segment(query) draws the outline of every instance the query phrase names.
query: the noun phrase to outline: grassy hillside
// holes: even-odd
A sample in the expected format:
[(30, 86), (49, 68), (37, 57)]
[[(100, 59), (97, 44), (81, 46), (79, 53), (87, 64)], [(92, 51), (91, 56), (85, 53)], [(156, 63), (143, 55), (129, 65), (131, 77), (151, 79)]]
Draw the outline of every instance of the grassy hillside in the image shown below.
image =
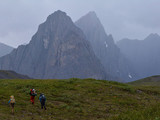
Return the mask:
[[(118, 83), (116, 82), (102, 81), (90, 79), (81, 80), (79, 79), (71, 79), (67, 80), (0, 80), (0, 120), (61, 120), (160, 120), (160, 102), (159, 98), (160, 94), (160, 89), (154, 90), (139, 86), (140, 87), (135, 87), (130, 85)], [(37, 91), (38, 97), (41, 92), (46, 94), (47, 100), (46, 107), (47, 105), (47, 110), (40, 110), (40, 104), (36, 96), (35, 106), (31, 104), (29, 98), (30, 100), (29, 90), (34, 87)], [(14, 95), (16, 99), (15, 111), (15, 115), (12, 116), (10, 106), (8, 105), (9, 95)]]
[(156, 75), (158, 76), (153, 76), (149, 77), (139, 80), (132, 82), (131, 82), (128, 84), (139, 86), (160, 86), (160, 75)]

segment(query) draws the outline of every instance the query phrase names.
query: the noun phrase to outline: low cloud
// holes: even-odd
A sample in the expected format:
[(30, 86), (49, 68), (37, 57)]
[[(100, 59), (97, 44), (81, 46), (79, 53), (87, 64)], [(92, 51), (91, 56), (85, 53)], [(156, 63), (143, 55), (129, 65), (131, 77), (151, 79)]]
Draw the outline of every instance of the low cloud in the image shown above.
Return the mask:
[(160, 6), (160, 0), (145, 1), (147, 0), (133, 0), (135, 1), (123, 0), (93, 0), (80, 1), (70, 0), (36, 0), (32, 1), (22, 0), (5, 0), (0, 2), (0, 12), (1, 16), (0, 23), (0, 41), (9, 45), (16, 47), (21, 44), (30, 42), (31, 38), (35, 33), (37, 29), (39, 24), (45, 21), (46, 17), (50, 14), (59, 9), (64, 11), (75, 21), (85, 14), (91, 11), (95, 11), (102, 22), (106, 30), (107, 34), (112, 34), (116, 41), (126, 37), (131, 38), (136, 38), (141, 39), (145, 38), (148, 34), (153, 33), (160, 33), (160, 15), (159, 13), (160, 9), (159, 4)]

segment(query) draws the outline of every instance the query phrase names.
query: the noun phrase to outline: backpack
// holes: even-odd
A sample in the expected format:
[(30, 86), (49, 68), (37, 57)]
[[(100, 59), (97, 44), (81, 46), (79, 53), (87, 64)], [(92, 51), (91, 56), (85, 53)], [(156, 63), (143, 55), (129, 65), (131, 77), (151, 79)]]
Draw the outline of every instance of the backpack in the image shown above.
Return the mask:
[(45, 96), (43, 94), (41, 97), (42, 102), (43, 101), (45, 101)]
[(10, 103), (15, 103), (15, 99), (13, 98), (11, 98), (10, 101)]
[(28, 94), (32, 95), (32, 89), (30, 89), (30, 93)]
[(36, 95), (35, 91), (32, 90), (34, 89), (30, 89), (30, 95), (33, 96), (37, 96), (37, 93)]

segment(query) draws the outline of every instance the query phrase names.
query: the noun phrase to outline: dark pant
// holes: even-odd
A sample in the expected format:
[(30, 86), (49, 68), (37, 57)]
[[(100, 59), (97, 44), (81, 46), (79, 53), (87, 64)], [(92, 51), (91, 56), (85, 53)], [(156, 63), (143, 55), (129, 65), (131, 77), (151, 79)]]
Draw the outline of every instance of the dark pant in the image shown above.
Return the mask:
[(41, 104), (41, 109), (43, 109), (43, 106), (46, 111), (45, 101), (42, 101)]
[(14, 107), (15, 103), (12, 103), (10, 104), (12, 109), (12, 114), (14, 114)]
[(12, 108), (14, 108), (14, 104), (16, 103), (12, 103), (10, 104)]

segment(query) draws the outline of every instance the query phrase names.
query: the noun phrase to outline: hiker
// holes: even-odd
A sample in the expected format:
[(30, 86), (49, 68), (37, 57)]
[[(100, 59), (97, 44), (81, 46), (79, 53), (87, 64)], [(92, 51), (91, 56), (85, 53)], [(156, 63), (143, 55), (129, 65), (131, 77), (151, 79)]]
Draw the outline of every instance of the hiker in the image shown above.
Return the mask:
[(44, 94), (42, 92), (39, 97), (39, 98), (41, 105), (41, 109), (43, 109), (43, 106), (46, 111), (45, 101), (46, 103), (46, 98)]
[(9, 103), (12, 109), (12, 114), (14, 114), (14, 111), (15, 99), (13, 95), (9, 97), (11, 98), (10, 99), (8, 103)]
[(37, 92), (36, 94), (35, 89), (30, 89), (30, 95), (31, 95), (30, 99), (32, 104), (34, 104), (34, 99), (36, 95), (37, 97)]

